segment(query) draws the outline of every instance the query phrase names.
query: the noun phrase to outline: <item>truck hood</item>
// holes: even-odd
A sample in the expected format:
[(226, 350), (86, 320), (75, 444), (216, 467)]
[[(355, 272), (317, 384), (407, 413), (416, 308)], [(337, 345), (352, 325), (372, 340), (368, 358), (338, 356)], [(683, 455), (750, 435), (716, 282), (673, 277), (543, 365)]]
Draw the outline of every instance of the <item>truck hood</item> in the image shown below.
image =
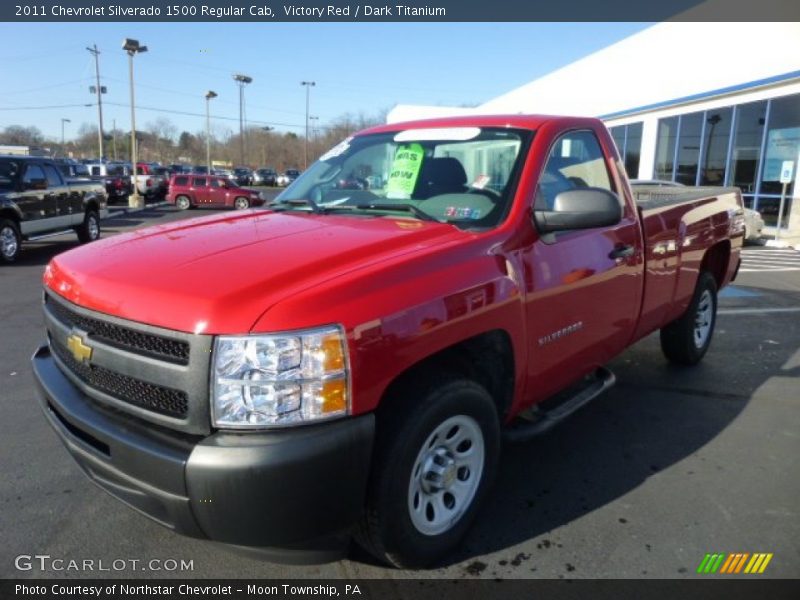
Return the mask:
[(464, 234), (451, 225), (398, 218), (363, 216), (316, 215), (308, 213), (279, 213), (258, 210), (221, 216), (217, 215), (146, 228), (112, 237), (63, 253), (52, 260), (45, 271), (45, 284), (56, 293), (83, 307), (127, 319), (181, 331), (199, 333), (244, 333), (250, 330), (261, 314), (288, 296), (345, 273), (375, 265), (385, 260), (455, 239)]

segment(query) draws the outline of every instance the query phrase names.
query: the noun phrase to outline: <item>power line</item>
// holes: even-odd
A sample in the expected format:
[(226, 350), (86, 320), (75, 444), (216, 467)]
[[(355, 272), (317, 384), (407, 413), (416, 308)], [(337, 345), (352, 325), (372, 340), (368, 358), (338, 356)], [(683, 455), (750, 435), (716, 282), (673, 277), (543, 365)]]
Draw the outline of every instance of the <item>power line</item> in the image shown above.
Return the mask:
[(91, 81), (92, 78), (85, 77), (77, 80), (73, 80), (65, 82), (44, 86), (22, 90), (11, 91), (3, 90), (3, 95), (20, 94), (35, 92), (49, 89), (82, 83), (86, 81)]
[[(137, 104), (137, 109), (150, 110), (150, 111), (187, 116), (192, 116), (205, 118), (205, 114), (191, 112), (144, 106)], [(302, 129), (304, 125), (271, 121), (265, 121), (250, 119), (248, 123), (267, 125), (273, 125), (293, 128)], [(238, 117), (230, 117), (215, 115), (210, 118), (216, 120), (234, 121), (239, 122)], [(122, 107), (127, 107), (128, 105), (122, 103), (108, 102), (105, 104)]]
[(9, 107), (0, 107), (0, 110), (4, 111), (23, 110), (35, 110), (54, 109), (59, 108), (82, 107), (90, 107), (94, 106), (94, 103), (86, 103), (82, 104), (67, 104), (59, 105), (37, 106)]

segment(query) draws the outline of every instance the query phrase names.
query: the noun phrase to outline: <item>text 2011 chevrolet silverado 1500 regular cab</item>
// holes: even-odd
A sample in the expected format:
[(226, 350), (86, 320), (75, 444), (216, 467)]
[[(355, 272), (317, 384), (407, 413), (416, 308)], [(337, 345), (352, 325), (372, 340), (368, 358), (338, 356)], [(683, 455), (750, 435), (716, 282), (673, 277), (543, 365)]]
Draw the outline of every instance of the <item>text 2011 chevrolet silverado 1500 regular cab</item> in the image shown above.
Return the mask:
[(66, 179), (55, 162), (49, 158), (21, 156), (0, 156), (0, 264), (13, 262), (18, 258), (23, 240), (31, 240), (73, 229), (81, 242), (90, 242), (100, 238), (100, 218), (107, 216), (107, 200), (104, 186), (87, 179)]
[(664, 354), (675, 363), (694, 364), (702, 358), (713, 336), (718, 290), (736, 277), (743, 234), (739, 190), (721, 188), (631, 191), (612, 139), (601, 122), (593, 119), (518, 115), (456, 118), (380, 126), (350, 137), (322, 156), (267, 209), (183, 221), (124, 234), (56, 256), (46, 268), (44, 302), (47, 342), (32, 357), (38, 392), (47, 419), (89, 478), (114, 496), (162, 524), (184, 534), (250, 548), (332, 549), (352, 536), (383, 561), (405, 568), (433, 564), (460, 542), (486, 496), (497, 467), (502, 437), (522, 440), (547, 430), (614, 382), (604, 364), (640, 338), (660, 329)]

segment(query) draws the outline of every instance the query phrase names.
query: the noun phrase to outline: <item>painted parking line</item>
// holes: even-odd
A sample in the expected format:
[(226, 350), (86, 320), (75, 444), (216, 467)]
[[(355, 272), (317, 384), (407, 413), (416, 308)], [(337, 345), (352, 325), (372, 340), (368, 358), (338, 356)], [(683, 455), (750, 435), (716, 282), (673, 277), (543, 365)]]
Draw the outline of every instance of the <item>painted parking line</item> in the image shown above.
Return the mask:
[(800, 307), (775, 307), (769, 308), (741, 308), (721, 309), (717, 311), (717, 315), (748, 315), (753, 314), (755, 315), (781, 313), (796, 313), (800, 312)]

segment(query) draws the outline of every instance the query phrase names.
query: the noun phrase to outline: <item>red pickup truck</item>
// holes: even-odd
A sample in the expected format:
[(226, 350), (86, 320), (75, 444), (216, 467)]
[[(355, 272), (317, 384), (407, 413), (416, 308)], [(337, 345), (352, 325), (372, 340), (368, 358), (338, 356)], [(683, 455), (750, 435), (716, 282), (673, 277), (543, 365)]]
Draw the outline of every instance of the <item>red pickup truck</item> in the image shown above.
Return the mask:
[(642, 337), (659, 330), (665, 357), (683, 365), (698, 362), (711, 344), (719, 289), (736, 277), (743, 238), (741, 199), (736, 189), (631, 190), (614, 144), (603, 124), (595, 119), (517, 115), (457, 118), (380, 126), (350, 137), (326, 153), (266, 209), (210, 216), (123, 234), (55, 256), (44, 273), (47, 341), (32, 357), (38, 393), (46, 418), (91, 480), (120, 500), (177, 532), (242, 547), (335, 551), (352, 536), (383, 561), (402, 567), (430, 566), (453, 548), (465, 534), (487, 494), (498, 463), (502, 436), (515, 441), (543, 433), (611, 385), (614, 377), (603, 365)]

